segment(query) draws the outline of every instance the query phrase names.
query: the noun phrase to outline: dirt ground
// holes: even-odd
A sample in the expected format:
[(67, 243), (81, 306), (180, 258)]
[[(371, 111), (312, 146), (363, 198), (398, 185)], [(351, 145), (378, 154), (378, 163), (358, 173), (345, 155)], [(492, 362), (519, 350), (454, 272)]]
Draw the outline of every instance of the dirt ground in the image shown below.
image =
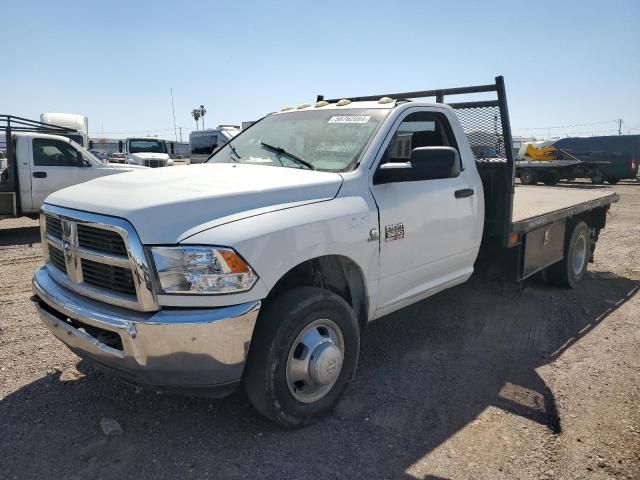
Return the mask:
[[(443, 479), (640, 478), (640, 265), (640, 182), (621, 182), (616, 188), (622, 200), (613, 206), (587, 279), (579, 290), (559, 290), (529, 281), (523, 291), (474, 277), (470, 282), (372, 323), (364, 332), (359, 370), (355, 380), (333, 415), (309, 428), (284, 432), (256, 414), (240, 391), (222, 400), (176, 397), (131, 387), (93, 370), (52, 337), (41, 325), (30, 302), (30, 278), (41, 262), (37, 223), (30, 220), (0, 220), (0, 477), (48, 479), (277, 478), (315, 479), (392, 478)], [(99, 424), (104, 416), (115, 418), (125, 430), (121, 436), (104, 437)]]

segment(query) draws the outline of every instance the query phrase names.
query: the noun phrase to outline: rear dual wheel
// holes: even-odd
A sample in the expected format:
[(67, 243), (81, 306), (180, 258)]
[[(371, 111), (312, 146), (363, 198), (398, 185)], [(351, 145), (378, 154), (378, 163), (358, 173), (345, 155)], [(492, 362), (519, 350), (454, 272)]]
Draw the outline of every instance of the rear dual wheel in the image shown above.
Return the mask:
[(575, 224), (570, 234), (565, 236), (565, 256), (563, 260), (547, 268), (546, 275), (551, 284), (558, 286), (569, 288), (575, 288), (584, 278), (586, 274), (589, 259), (591, 255), (590, 234), (589, 229), (586, 223), (581, 221)]
[(536, 182), (536, 177), (533, 171), (529, 170), (523, 170), (520, 174), (520, 179), (522, 183), (522, 184), (527, 185), (535, 184)]
[(360, 333), (358, 322), (352, 309), (341, 297), (329, 291), (312, 287), (301, 287), (289, 291), (267, 303), (260, 315), (253, 336), (243, 379), (246, 393), (254, 407), (267, 418), (285, 427), (294, 427), (309, 424), (333, 410), (354, 376), (359, 355)]

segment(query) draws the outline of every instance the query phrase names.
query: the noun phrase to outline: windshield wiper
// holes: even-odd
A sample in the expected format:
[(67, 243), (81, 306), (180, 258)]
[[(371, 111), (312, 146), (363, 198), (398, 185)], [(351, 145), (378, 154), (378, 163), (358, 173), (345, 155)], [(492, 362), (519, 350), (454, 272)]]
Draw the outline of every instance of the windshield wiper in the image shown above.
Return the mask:
[[(228, 145), (231, 151), (238, 159), (242, 159), (242, 158), (237, 152), (236, 148), (232, 145), (230, 143), (226, 144)], [(238, 160), (233, 160), (236, 161)]]
[(260, 142), (263, 147), (286, 156), (298, 163), (306, 167), (311, 170), (317, 170), (312, 164), (292, 153), (283, 148), (278, 146), (274, 146), (264, 142)]

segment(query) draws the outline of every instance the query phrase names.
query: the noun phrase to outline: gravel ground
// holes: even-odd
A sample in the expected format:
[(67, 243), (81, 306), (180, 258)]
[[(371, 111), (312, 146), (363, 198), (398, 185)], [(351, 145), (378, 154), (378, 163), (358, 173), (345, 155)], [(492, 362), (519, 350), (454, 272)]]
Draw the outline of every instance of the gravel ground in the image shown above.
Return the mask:
[[(73, 355), (41, 326), (30, 301), (30, 277), (41, 262), (37, 223), (26, 219), (0, 221), (0, 478), (147, 479), (176, 478), (417, 478), (421, 479), (640, 478), (640, 294), (640, 183), (623, 182), (614, 188), (623, 197), (611, 212), (584, 285), (576, 291), (558, 290), (528, 281), (523, 290), (474, 278), (468, 283), (372, 323), (364, 332), (358, 376), (334, 414), (314, 426), (294, 431), (282, 431), (257, 415), (240, 391), (222, 400), (198, 399), (164, 395), (132, 387), (97, 372)], [(115, 419), (125, 432), (108, 438), (102, 433), (101, 422), (117, 429), (108, 419)]]

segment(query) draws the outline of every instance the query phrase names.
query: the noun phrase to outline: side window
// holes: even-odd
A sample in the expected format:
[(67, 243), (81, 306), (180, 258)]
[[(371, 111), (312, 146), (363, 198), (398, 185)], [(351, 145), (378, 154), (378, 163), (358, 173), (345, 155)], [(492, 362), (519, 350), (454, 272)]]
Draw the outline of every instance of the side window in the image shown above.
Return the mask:
[(412, 149), (420, 147), (437, 146), (449, 146), (457, 149), (457, 145), (454, 137), (447, 120), (443, 115), (429, 112), (417, 112), (408, 115), (399, 126), (393, 136), (382, 158), (381, 163), (396, 162), (408, 162)]
[(59, 140), (49, 139), (33, 139), (33, 158), (35, 166), (82, 166), (82, 158), (80, 152), (68, 143)]

